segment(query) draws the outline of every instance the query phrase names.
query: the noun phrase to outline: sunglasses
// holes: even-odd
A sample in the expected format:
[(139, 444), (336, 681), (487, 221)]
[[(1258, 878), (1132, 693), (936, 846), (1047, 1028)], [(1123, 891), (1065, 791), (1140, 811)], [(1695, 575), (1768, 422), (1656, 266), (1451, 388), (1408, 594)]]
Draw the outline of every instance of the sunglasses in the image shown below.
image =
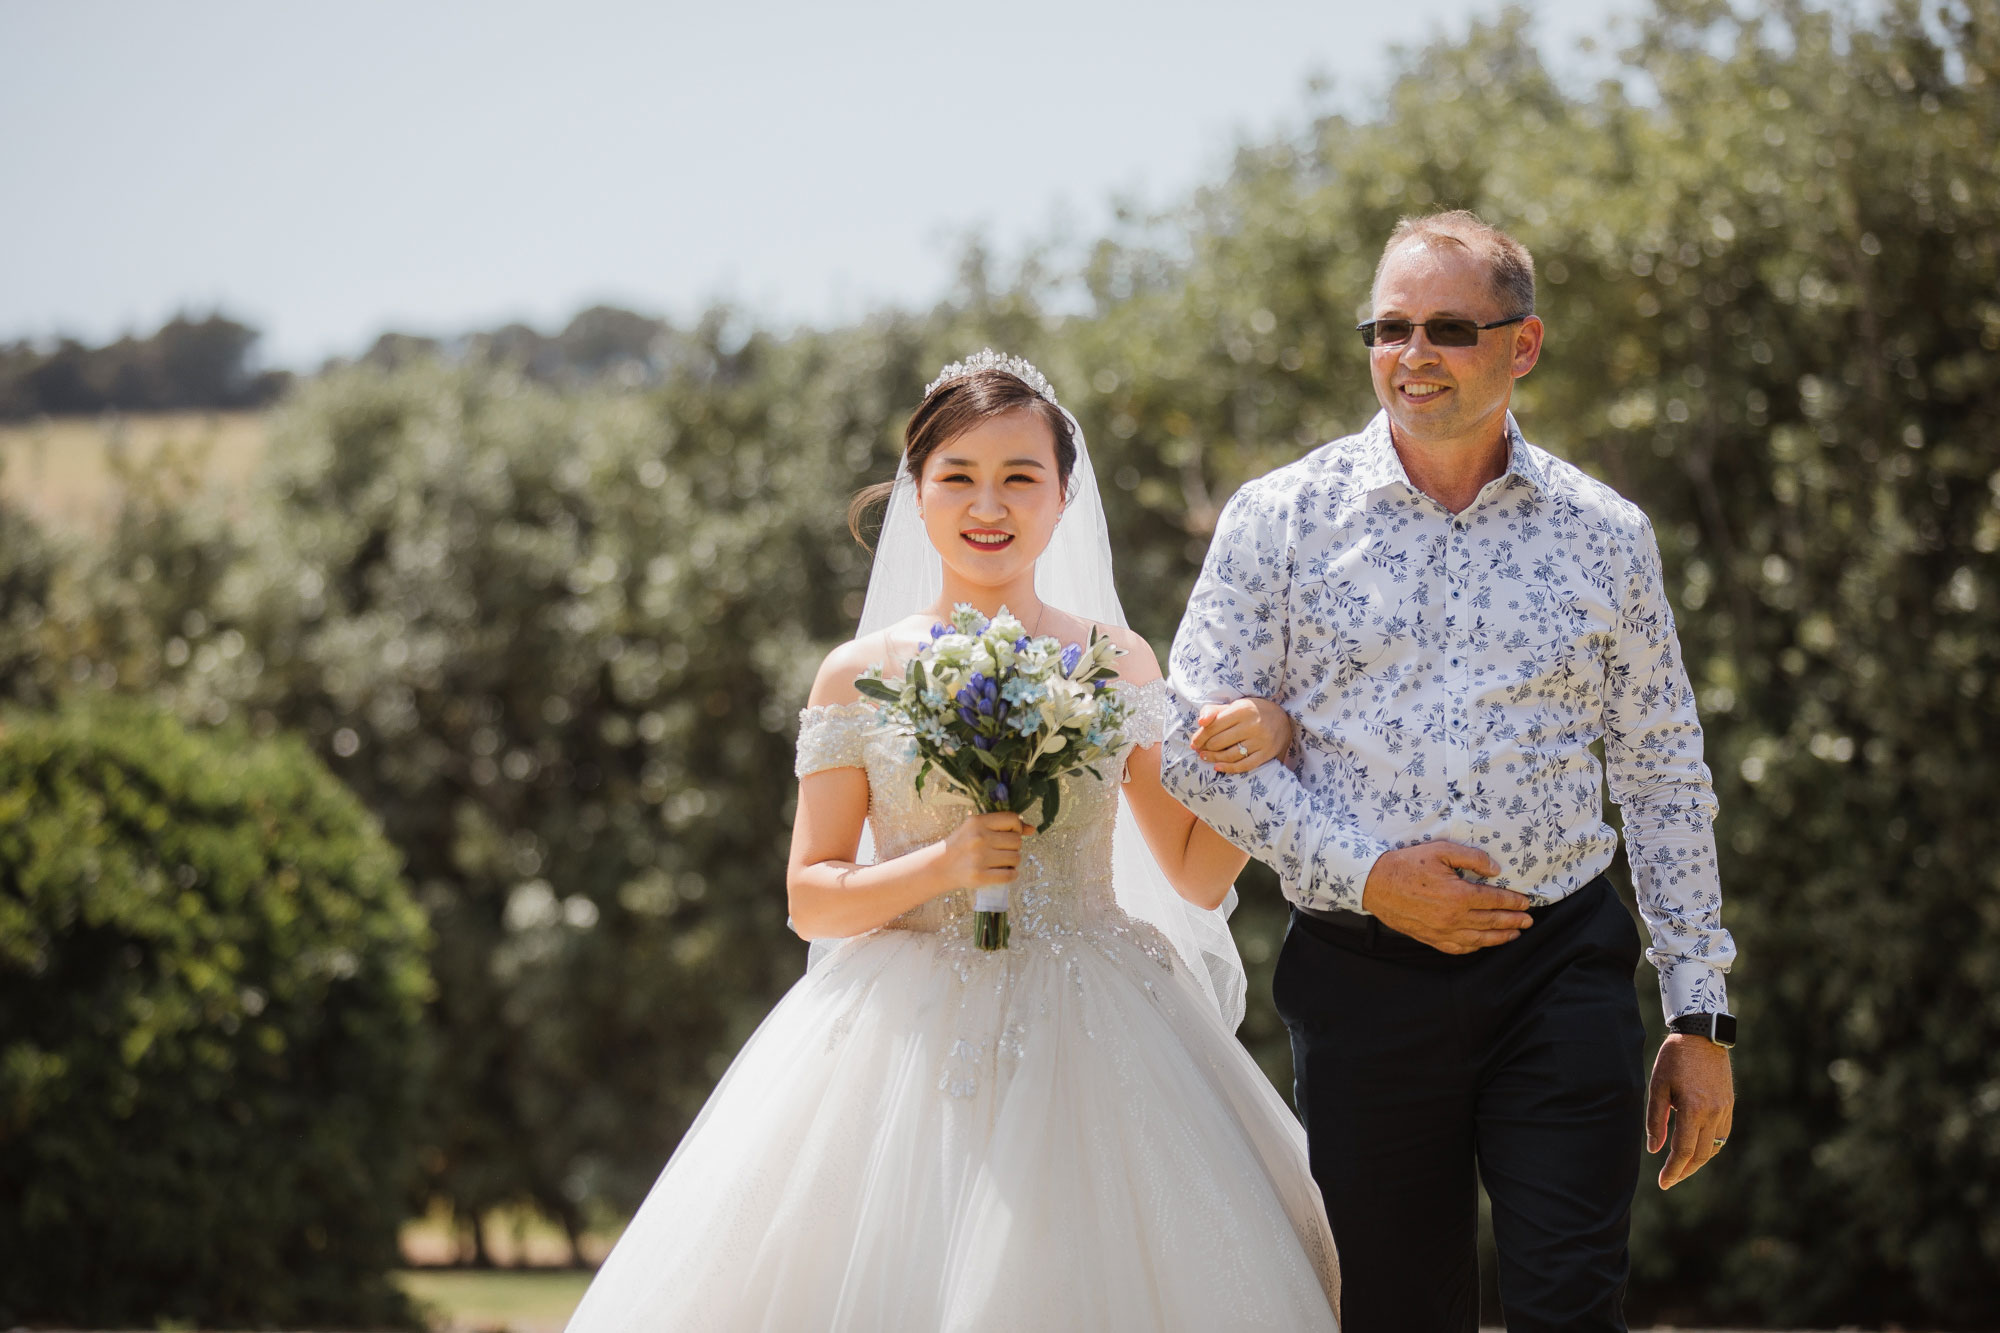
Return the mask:
[(1519, 323), (1531, 316), (1520, 315), (1484, 324), (1463, 317), (1438, 317), (1420, 323), (1406, 319), (1395, 318), (1371, 320), (1355, 326), (1368, 347), (1401, 346), (1409, 341), (1417, 327), (1423, 328), (1429, 341), (1435, 346), (1466, 347), (1476, 345), (1481, 331)]

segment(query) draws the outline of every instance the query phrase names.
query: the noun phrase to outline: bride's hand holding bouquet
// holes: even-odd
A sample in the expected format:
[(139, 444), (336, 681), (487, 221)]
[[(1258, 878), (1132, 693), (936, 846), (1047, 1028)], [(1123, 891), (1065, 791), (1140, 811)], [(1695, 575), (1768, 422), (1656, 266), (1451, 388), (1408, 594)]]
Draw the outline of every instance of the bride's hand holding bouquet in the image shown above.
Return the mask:
[(1040, 814), (1034, 825), (1046, 829), (1060, 814), (1060, 780), (1081, 770), (1102, 777), (1093, 766), (1121, 747), (1126, 703), (1109, 685), (1120, 649), (1093, 628), (1088, 644), (1064, 644), (1052, 637), (1031, 637), (1004, 607), (989, 621), (970, 605), (958, 605), (949, 626), (939, 624), (896, 682), (885, 681), (877, 667), (854, 682), (859, 693), (878, 702), (885, 720), (909, 737), (922, 763), (915, 783), (919, 791), (934, 771), (981, 812), (952, 835), (951, 861), (963, 861), (964, 887), (975, 888), (975, 942), (984, 950), (1007, 945), (1007, 854), (1018, 856), (1020, 832), (1032, 810)]

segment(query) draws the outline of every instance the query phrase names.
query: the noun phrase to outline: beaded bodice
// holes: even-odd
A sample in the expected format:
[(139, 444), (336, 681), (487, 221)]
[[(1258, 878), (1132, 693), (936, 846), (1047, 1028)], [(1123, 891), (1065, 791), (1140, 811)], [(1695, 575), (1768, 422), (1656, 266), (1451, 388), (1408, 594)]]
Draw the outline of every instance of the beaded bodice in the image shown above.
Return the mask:
[[(1113, 839), (1125, 756), (1132, 744), (1157, 744), (1164, 736), (1170, 714), (1167, 682), (1158, 680), (1129, 688), (1126, 748), (1098, 768), (1102, 781), (1083, 771), (1062, 779), (1060, 812), (1054, 826), (1027, 839), (1018, 873), (1010, 891), (1009, 922), (1014, 942), (1089, 932), (1094, 928), (1118, 928), (1126, 922), (1116, 903), (1112, 883)], [(944, 839), (972, 810), (971, 802), (934, 777), (918, 792), (915, 784), (920, 765), (910, 741), (882, 723), (871, 704), (860, 702), (803, 709), (795, 768), (799, 777), (834, 767), (862, 767), (870, 790), (869, 822), (879, 862)], [(890, 928), (969, 935), (972, 916), (972, 892), (963, 889), (937, 897), (889, 923)]]

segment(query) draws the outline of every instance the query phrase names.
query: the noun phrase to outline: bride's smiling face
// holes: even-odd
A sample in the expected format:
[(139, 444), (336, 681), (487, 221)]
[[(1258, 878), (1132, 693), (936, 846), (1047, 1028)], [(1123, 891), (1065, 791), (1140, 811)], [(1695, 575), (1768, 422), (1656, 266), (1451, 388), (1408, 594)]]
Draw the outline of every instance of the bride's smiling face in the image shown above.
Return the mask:
[(1026, 575), (1047, 545), (1062, 514), (1064, 499), (1052, 431), (1038, 413), (1017, 409), (984, 420), (936, 448), (924, 463), (917, 491), (926, 533), (947, 567), (970, 584), (987, 587), (1002, 587)]

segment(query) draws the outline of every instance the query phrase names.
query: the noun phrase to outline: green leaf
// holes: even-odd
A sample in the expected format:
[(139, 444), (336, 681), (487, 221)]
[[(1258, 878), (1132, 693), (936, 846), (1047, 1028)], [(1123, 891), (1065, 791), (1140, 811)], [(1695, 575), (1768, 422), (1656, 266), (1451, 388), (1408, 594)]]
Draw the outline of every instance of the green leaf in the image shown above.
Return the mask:
[(882, 702), (899, 703), (902, 696), (900, 690), (883, 681), (867, 677), (856, 678), (855, 684), (857, 691), (865, 696)]

